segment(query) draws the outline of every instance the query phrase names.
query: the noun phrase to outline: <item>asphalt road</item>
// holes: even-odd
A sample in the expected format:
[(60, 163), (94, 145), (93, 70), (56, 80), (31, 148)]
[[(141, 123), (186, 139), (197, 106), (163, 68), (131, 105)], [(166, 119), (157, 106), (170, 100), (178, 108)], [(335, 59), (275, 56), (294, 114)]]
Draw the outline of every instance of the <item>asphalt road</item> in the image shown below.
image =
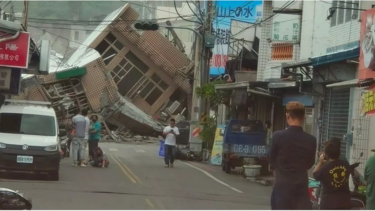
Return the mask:
[(107, 143), (99, 143), (111, 160), (109, 168), (71, 167), (71, 158), (66, 158), (61, 161), (60, 182), (48, 181), (46, 176), (40, 175), (6, 174), (1, 174), (0, 183), (2, 187), (18, 190), (26, 196), (32, 198), (33, 209), (47, 210), (60, 209), (93, 209), (97, 210), (106, 209), (147, 209), (151, 210), (180, 209), (208, 209), (212, 210), (263, 209), (270, 209), (269, 203), (271, 192), (271, 187), (262, 186), (247, 180), (238, 175), (228, 175), (221, 171), (221, 167), (212, 166), (196, 162), (188, 162), (176, 161), (174, 168), (165, 168), (162, 159), (158, 157), (158, 145), (138, 145)]

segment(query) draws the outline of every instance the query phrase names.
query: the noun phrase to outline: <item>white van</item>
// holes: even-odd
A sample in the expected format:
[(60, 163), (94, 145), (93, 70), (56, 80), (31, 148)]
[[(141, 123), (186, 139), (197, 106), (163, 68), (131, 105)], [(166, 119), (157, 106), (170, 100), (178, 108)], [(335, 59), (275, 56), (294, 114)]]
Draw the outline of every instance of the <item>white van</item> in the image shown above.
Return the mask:
[(58, 124), (55, 111), (53, 109), (50, 102), (27, 101), (19, 100), (6, 100), (0, 109), (0, 170), (13, 171), (19, 171), (39, 173), (48, 173), (52, 180), (59, 180), (60, 155), (59, 136), (67, 135), (59, 132)]

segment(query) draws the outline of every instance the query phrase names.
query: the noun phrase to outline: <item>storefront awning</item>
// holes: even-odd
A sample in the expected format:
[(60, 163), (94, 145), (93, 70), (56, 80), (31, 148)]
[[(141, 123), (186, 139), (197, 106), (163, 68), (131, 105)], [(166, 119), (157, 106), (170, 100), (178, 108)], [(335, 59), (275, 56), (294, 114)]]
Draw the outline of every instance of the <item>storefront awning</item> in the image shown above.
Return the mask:
[(297, 86), (297, 82), (295, 81), (280, 81), (276, 82), (271, 82), (268, 84), (268, 88), (273, 88), (271, 89), (280, 88), (288, 88), (295, 87)]
[(58, 79), (65, 79), (73, 77), (82, 76), (80, 75), (85, 75), (87, 72), (86, 67), (79, 67), (81, 68), (76, 68), (60, 71), (56, 73), (55, 78)]
[(280, 98), (280, 99), (283, 97), (276, 95), (274, 95), (268, 92), (259, 91), (251, 89), (248, 89), (247, 92), (250, 93), (261, 95), (269, 97)]
[(353, 49), (339, 52), (334, 53), (318, 57), (312, 58), (311, 57), (312, 66), (317, 66), (332, 63), (349, 59), (358, 58), (360, 53), (360, 48), (358, 47)]
[(283, 68), (294, 68), (299, 67), (308, 66), (312, 65), (311, 59), (304, 59), (302, 60), (295, 61), (284, 63), (282, 63), (281, 66)]
[(225, 90), (240, 89), (244, 89), (248, 87), (249, 87), (249, 82), (247, 81), (243, 81), (245, 82), (237, 82), (233, 83), (219, 84), (215, 85), (215, 89), (218, 90)]
[(359, 79), (353, 79), (351, 80), (350, 80), (334, 83), (327, 85), (326, 86), (327, 88), (342, 87), (356, 87), (358, 85), (359, 81)]

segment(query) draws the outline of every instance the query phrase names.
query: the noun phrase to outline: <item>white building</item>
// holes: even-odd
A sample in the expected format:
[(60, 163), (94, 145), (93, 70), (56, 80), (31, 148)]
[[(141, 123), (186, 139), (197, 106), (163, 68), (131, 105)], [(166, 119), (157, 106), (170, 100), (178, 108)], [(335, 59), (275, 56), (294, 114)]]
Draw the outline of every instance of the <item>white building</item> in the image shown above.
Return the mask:
[[(353, 87), (357, 84), (361, 13), (365, 10), (371, 9), (374, 3), (369, 1), (297, 1), (286, 8), (282, 9), (289, 1), (264, 1), (263, 8), (263, 19), (272, 16), (269, 20), (262, 23), (262, 27), (258, 65), (257, 81), (270, 81), (268, 90), (283, 92), (283, 106), (289, 101), (299, 101), (305, 104), (307, 108), (307, 115), (305, 130), (316, 136), (321, 146), (324, 141), (332, 137), (338, 137), (343, 139), (342, 152), (351, 163), (358, 160), (362, 163), (375, 153), (369, 151), (375, 148), (375, 141), (370, 141), (375, 138), (375, 131), (370, 129), (371, 124), (375, 125), (375, 117), (361, 117), (359, 113), (361, 109), (361, 88)], [(303, 81), (298, 81), (298, 75), (288, 74), (288, 70), (303, 75)], [(290, 40), (296, 25), (300, 26), (294, 40)], [(363, 173), (364, 166), (363, 164), (357, 169)], [(279, 80), (288, 76), (293, 80)], [(364, 156), (360, 159), (361, 152)]]

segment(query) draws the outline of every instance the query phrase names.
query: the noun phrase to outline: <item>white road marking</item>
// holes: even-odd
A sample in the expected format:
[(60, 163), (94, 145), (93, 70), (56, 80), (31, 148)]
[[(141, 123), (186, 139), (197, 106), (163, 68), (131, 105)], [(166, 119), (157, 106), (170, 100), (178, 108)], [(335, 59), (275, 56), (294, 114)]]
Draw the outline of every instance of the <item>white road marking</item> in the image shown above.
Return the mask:
[(118, 149), (116, 148), (110, 148), (107, 150), (112, 151), (118, 151)]
[(195, 166), (187, 163), (185, 162), (180, 161), (181, 163), (185, 163), (184, 164), (189, 166), (199, 171), (200, 171), (213, 180), (227, 187), (236, 192), (241, 193), (245, 193), (229, 185), (218, 179), (206, 171)]
[(145, 153), (145, 151), (141, 149), (136, 149), (134, 150), (138, 153)]

